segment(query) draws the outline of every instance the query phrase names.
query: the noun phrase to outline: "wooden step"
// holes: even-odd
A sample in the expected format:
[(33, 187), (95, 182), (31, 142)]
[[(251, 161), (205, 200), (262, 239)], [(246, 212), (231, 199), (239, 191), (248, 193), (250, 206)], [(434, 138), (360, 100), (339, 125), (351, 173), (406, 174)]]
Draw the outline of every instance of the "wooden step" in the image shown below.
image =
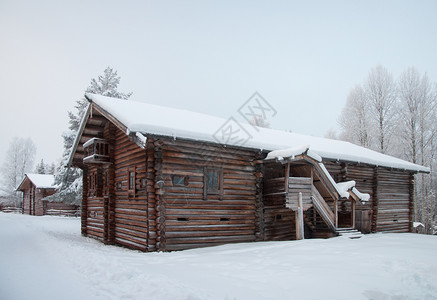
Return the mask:
[(360, 238), (364, 235), (361, 232), (356, 229), (352, 228), (337, 228), (336, 231), (339, 236), (348, 237), (346, 238), (355, 239)]

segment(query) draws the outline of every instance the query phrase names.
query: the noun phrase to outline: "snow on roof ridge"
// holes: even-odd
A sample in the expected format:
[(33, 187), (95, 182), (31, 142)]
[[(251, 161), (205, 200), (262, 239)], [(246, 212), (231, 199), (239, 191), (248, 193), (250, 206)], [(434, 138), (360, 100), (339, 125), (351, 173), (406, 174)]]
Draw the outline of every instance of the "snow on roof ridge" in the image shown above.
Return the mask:
[(42, 174), (30, 173), (26, 173), (25, 176), (27, 176), (31, 182), (35, 185), (36, 188), (58, 188), (55, 184), (55, 176), (50, 174)]
[(237, 120), (232, 118), (226, 119), (201, 113), (129, 100), (125, 101), (100, 95), (86, 93), (87, 98), (112, 115), (132, 132), (139, 132), (146, 135), (150, 134), (210, 142), (255, 149), (270, 150), (270, 151), (293, 148), (297, 145), (311, 145), (311, 150), (325, 159), (348, 161), (417, 172), (430, 172), (429, 168), (415, 164), (347, 142), (265, 128), (257, 127), (247, 124), (236, 122), (235, 126), (239, 126), (242, 132), (247, 132), (247, 138), (242, 144), (238, 144), (238, 139), (219, 140), (216, 135), (223, 132), (223, 126), (228, 122)]
[(304, 145), (306, 146), (302, 146), (284, 149), (275, 150), (268, 153), (266, 158), (267, 160), (272, 159), (277, 159), (282, 160), (285, 158), (289, 158), (294, 159), (295, 156), (305, 154), (318, 162), (322, 162), (322, 160), (321, 156), (317, 154), (317, 153), (311, 150), (309, 145)]

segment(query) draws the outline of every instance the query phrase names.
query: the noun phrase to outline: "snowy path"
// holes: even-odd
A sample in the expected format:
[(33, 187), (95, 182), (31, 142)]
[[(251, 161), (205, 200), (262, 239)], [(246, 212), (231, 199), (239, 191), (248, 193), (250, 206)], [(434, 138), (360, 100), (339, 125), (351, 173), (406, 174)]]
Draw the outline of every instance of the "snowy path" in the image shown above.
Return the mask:
[(80, 236), (80, 219), (49, 217), (35, 217), (0, 213), (0, 299), (231, 299), (437, 299), (437, 237), (408, 234), (385, 234), (369, 235), (357, 240), (338, 238), (326, 240), (314, 240), (239, 244), (169, 253), (144, 253), (106, 245)]

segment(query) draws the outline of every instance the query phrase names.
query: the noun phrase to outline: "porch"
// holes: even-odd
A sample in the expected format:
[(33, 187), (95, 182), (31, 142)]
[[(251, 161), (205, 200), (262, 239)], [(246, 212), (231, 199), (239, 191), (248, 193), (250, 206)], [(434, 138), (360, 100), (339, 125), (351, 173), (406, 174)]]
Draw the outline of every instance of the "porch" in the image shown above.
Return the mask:
[[(288, 225), (295, 226), (293, 232), (296, 239), (307, 238), (327, 238), (339, 235), (347, 235), (351, 237), (358, 237), (362, 234), (355, 229), (356, 205), (363, 201), (367, 200), (368, 196), (360, 193), (354, 188), (355, 182), (336, 183), (316, 155), (308, 155), (308, 148), (305, 152), (288, 158), (272, 159), (266, 160), (264, 164), (264, 212), (269, 216), (275, 211), (291, 216), (293, 220)], [(280, 220), (283, 218), (278, 215), (274, 218)]]

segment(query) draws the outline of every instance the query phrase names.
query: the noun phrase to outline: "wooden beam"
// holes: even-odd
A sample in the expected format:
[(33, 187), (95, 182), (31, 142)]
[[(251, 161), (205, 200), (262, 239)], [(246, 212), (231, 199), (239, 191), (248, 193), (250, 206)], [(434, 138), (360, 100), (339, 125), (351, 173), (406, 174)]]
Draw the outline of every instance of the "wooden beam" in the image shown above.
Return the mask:
[(125, 125), (115, 117), (111, 114), (102, 108), (97, 105), (96, 103), (92, 102), (92, 109), (96, 111), (107, 118), (110, 121), (123, 132), (126, 133), (127, 131), (127, 126)]
[(296, 214), (296, 238), (297, 240), (301, 240), (304, 239), (304, 215), (303, 211), (302, 194), (303, 193), (299, 192), (298, 197), (298, 208)]

